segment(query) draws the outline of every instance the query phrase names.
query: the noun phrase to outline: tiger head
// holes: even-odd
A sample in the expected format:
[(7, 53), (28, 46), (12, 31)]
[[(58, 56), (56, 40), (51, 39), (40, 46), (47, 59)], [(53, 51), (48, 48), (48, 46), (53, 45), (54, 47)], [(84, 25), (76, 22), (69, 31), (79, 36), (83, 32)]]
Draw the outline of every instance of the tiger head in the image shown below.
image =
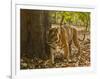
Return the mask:
[(63, 49), (64, 45), (63, 47), (61, 40), (60, 39), (60, 28), (56, 27), (54, 28), (50, 28), (48, 31), (47, 38), (48, 36), (47, 43), (49, 45), (51, 53), (53, 53), (57, 58), (62, 57), (62, 56), (64, 53)]

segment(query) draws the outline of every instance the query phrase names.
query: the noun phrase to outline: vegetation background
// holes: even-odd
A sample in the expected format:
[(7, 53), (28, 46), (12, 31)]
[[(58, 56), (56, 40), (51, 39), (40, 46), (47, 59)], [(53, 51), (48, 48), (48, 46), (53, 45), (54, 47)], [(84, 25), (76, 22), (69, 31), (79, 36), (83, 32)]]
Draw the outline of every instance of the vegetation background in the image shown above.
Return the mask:
[[(41, 10), (37, 10), (21, 9), (20, 12), (21, 18), (20, 22), (21, 30), (21, 63), (21, 69), (44, 68), (50, 68), (69, 67), (86, 66), (90, 66), (90, 17), (91, 13), (89, 12), (83, 12), (65, 11), (57, 11)], [(79, 41), (81, 48), (82, 52), (81, 53), (81, 58), (79, 61), (74, 54), (78, 52), (73, 43), (71, 50), (73, 55), (72, 58), (73, 62), (69, 63), (63, 61), (58, 62), (60, 59), (56, 61), (59, 63), (56, 63), (53, 65), (52, 66), (49, 60), (50, 58), (50, 50), (46, 42), (47, 40), (47, 32), (49, 28), (57, 26), (58, 25), (59, 27), (61, 23), (62, 25), (66, 24), (68, 26), (72, 26), (77, 27), (78, 31), (78, 36), (80, 43)]]

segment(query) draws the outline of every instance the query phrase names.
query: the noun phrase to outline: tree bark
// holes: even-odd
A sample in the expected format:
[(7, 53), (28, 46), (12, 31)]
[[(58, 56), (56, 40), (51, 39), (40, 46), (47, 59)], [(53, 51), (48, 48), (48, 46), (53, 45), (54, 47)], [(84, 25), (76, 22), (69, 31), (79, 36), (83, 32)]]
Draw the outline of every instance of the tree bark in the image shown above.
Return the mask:
[(32, 58), (34, 57), (45, 58), (45, 56), (47, 56), (48, 51), (49, 53), (48, 48), (46, 44), (46, 32), (49, 27), (50, 22), (49, 24), (48, 12), (44, 11), (37, 10), (33, 10), (21, 9), (20, 13), (21, 17), (20, 22), (21, 24), (20, 25), (21, 31), (20, 29), (21, 33), (20, 31), (21, 35), (20, 36), (20, 41), (21, 47), (20, 45), (21, 49), (20, 47), (21, 51), (21, 58), (24, 54), (25, 55), (28, 57)]

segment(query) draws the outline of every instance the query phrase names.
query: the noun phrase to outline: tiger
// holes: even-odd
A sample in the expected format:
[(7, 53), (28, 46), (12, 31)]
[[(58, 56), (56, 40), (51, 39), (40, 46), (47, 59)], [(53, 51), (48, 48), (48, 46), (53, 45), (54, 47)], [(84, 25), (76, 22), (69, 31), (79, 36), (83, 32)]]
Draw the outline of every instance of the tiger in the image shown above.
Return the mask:
[(68, 63), (69, 62), (71, 53), (71, 45), (73, 41), (78, 50), (78, 54), (80, 54), (80, 47), (77, 37), (78, 39), (77, 34), (77, 29), (73, 27), (69, 26), (66, 26), (66, 27), (62, 25), (63, 26), (52, 27), (48, 30), (47, 37), (47, 44), (49, 45), (51, 56), (50, 57), (52, 58), (50, 58), (53, 65), (55, 62), (55, 58), (63, 57), (63, 58), (67, 59)]

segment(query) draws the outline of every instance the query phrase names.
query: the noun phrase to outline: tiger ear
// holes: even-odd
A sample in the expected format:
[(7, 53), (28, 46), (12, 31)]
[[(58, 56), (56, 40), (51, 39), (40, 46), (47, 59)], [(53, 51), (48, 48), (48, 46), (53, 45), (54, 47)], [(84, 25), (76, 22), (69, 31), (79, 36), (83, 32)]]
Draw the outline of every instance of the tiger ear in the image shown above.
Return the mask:
[(49, 45), (53, 43), (47, 41), (47, 45), (48, 43)]

